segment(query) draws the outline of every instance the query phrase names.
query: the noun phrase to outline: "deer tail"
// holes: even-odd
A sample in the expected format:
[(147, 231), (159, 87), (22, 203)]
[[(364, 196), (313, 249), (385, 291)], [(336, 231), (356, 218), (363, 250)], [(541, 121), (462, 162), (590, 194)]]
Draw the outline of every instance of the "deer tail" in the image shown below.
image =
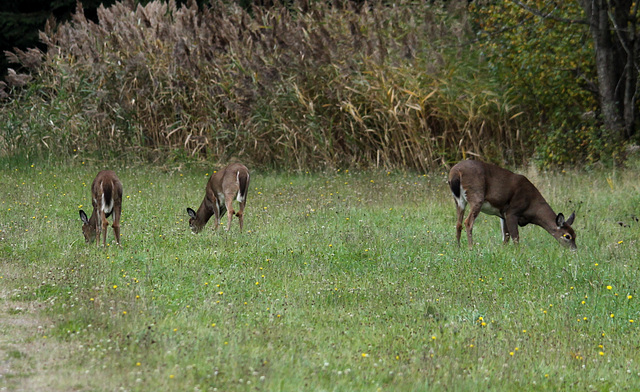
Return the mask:
[(452, 176), (450, 180), (449, 181), (449, 185), (451, 190), (453, 194), (456, 199), (459, 199), (461, 195), (460, 185), (461, 183), (460, 179), (461, 175), (459, 171), (456, 171)]
[(246, 199), (248, 190), (249, 180), (249, 175), (248, 171), (240, 171), (240, 169), (237, 173), (237, 180), (239, 184), (239, 191), (237, 197), (237, 201), (240, 202), (244, 202)]
[(103, 194), (102, 201), (102, 205), (101, 207), (107, 216), (110, 214), (113, 208), (113, 197), (112, 193), (113, 189), (113, 185), (111, 183), (107, 184), (101, 183)]

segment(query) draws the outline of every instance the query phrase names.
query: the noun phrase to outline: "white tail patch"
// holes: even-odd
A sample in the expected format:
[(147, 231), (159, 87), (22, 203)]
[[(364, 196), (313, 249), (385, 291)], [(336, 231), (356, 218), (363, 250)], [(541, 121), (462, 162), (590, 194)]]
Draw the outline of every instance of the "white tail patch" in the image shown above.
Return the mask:
[[(244, 201), (246, 198), (246, 194), (241, 193), (244, 191), (242, 189), (240, 189), (237, 195), (236, 200), (240, 203), (244, 202)], [(240, 175), (240, 171), (238, 171), (236, 175), (237, 183), (240, 184), (239, 175)], [(249, 181), (249, 175), (247, 172), (247, 184)], [(246, 193), (246, 189), (244, 190)]]
[[(106, 203), (104, 195), (104, 191), (101, 197), (101, 210), (106, 214), (110, 214), (114, 206), (114, 203), (113, 194), (108, 204)], [(104, 190), (102, 181), (100, 184), (100, 188)]]
[(453, 195), (456, 202), (459, 208), (464, 210), (467, 204), (466, 193), (465, 189), (461, 186), (460, 187), (460, 197), (456, 197), (455, 194)]
[(104, 197), (104, 193), (102, 196), (101, 204), (101, 208), (104, 213), (107, 214), (111, 213), (112, 210), (114, 206), (114, 201), (113, 196), (111, 199), (109, 204), (106, 203)]

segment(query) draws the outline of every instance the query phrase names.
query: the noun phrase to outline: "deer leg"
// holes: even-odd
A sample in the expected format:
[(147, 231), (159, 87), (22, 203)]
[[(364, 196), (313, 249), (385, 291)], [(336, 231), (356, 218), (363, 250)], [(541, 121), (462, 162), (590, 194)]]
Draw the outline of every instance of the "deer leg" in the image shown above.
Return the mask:
[(519, 241), (518, 222), (517, 224), (518, 218), (516, 215), (506, 215), (505, 218), (506, 227), (510, 236), (513, 240), (514, 243), (518, 243)]
[(95, 237), (96, 246), (100, 247), (99, 246), (100, 242), (100, 238), (101, 230), (100, 232), (101, 227), (100, 222), (96, 222), (95, 227), (94, 225), (95, 233)]
[(217, 231), (219, 225), (220, 217), (220, 211), (218, 202), (216, 199), (216, 205), (214, 209), (214, 231)]
[(466, 220), (465, 223), (467, 235), (469, 249), (471, 249), (473, 244), (472, 235), (472, 231), (475, 220), (480, 213), (482, 204), (478, 203), (476, 204), (472, 204), (469, 215)]
[(231, 194), (226, 194), (225, 197), (225, 202), (227, 210), (228, 217), (227, 220), (228, 220), (228, 224), (225, 230), (228, 231), (230, 230), (232, 219), (235, 213), (233, 209), (233, 200), (235, 195)]
[(106, 218), (104, 211), (100, 211), (100, 214), (102, 226), (101, 228), (103, 240), (103, 246), (107, 247), (106, 246), (106, 243), (107, 229), (109, 225), (109, 224)]
[(242, 233), (243, 227), (244, 210), (246, 203), (246, 198), (245, 200), (239, 203), (239, 210), (236, 214), (239, 220), (240, 230)]
[(504, 218), (501, 217), (500, 220), (501, 229), (502, 233), (503, 244), (507, 244), (508, 243), (510, 238), (510, 234)]
[(214, 226), (213, 231), (217, 231), (222, 213), (220, 207), (220, 203), (217, 196), (216, 196), (212, 199), (208, 200), (206, 206), (212, 214), (214, 218)]
[(121, 206), (117, 205), (115, 206), (114, 207), (113, 218), (113, 222), (112, 226), (113, 228), (116, 241), (117, 244), (120, 245), (120, 222), (121, 210)]
[[(100, 240), (100, 222), (98, 221), (98, 217), (96, 216), (95, 222), (90, 222), (95, 233), (95, 238), (96, 246), (99, 246)], [(96, 213), (94, 209), (94, 214), (92, 214), (93, 217), (95, 213)]]
[(457, 224), (456, 222), (456, 238), (458, 246), (460, 246), (461, 232), (462, 232), (464, 216), (465, 209), (464, 207), (460, 207), (456, 201)]

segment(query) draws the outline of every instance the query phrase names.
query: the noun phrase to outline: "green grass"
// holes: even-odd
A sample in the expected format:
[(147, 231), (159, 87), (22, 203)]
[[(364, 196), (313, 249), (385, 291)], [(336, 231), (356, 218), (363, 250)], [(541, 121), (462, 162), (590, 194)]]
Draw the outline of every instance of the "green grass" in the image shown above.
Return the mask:
[[(59, 389), (152, 391), (165, 390), (329, 390), (333, 391), (422, 390), (619, 390), (640, 387), (638, 343), (640, 321), (638, 251), (640, 200), (636, 171), (548, 173), (530, 175), (557, 213), (576, 211), (577, 253), (563, 249), (539, 226), (522, 228), (520, 246), (502, 246), (497, 218), (481, 214), (474, 231), (475, 248), (455, 247), (455, 210), (442, 171), (432, 174), (339, 171), (325, 174), (253, 173), (243, 234), (235, 219), (230, 232), (211, 232), (211, 222), (199, 236), (188, 231), (186, 207), (198, 208), (210, 170), (198, 168), (161, 170), (150, 166), (114, 166), (124, 185), (122, 247), (85, 245), (77, 209), (90, 207), (89, 185), (101, 167), (81, 165), (4, 164), (0, 179), (0, 280), (13, 301), (39, 304), (46, 320), (30, 339), (58, 359), (51, 369), (65, 370), (55, 382)], [(22, 361), (21, 348), (15, 348), (1, 360)], [(5, 378), (14, 387), (30, 376)], [(23, 317), (25, 312), (7, 312), (2, 318)], [(38, 359), (29, 351), (31, 368)], [(108, 241), (113, 243), (113, 231), (109, 228)]]

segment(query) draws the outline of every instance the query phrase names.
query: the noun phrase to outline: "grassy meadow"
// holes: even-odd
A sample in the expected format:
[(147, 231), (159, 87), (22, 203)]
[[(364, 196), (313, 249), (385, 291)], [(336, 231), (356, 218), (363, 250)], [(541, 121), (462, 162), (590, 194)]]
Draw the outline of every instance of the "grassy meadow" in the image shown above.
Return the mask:
[(91, 391), (257, 391), (502, 390), (632, 390), (640, 387), (640, 306), (638, 252), (640, 192), (637, 169), (546, 173), (524, 170), (557, 212), (576, 213), (577, 252), (562, 249), (544, 230), (534, 225), (521, 229), (521, 245), (502, 246), (498, 218), (481, 215), (474, 229), (475, 248), (455, 247), (455, 206), (446, 184), (445, 170), (428, 173), (339, 170), (320, 174), (252, 171), (244, 233), (240, 233), (235, 219), (230, 232), (212, 232), (212, 221), (199, 236), (189, 233), (186, 207), (198, 208), (212, 169), (196, 165), (165, 167), (112, 164), (124, 185), (122, 248), (113, 244), (113, 230), (109, 228), (107, 249), (84, 243), (78, 209), (91, 210), (89, 186), (102, 164), (85, 162), (63, 164), (2, 162), (0, 181), (0, 321), (1, 386), (10, 390)]

